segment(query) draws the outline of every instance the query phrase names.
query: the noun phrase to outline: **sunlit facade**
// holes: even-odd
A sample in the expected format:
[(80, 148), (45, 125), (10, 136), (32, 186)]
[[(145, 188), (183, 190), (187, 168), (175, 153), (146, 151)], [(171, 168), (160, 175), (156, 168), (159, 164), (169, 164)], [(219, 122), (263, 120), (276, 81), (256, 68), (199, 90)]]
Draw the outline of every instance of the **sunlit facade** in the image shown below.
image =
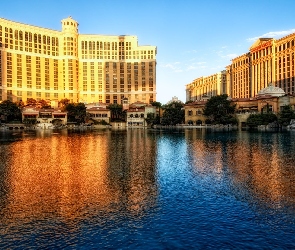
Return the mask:
[(205, 96), (206, 98), (226, 93), (226, 71), (222, 71), (215, 74), (208, 76), (204, 77), (200, 77), (196, 79), (191, 83), (186, 85), (186, 99), (187, 101), (192, 100), (190, 101), (203, 100)]
[(130, 103), (137, 101), (150, 102), (156, 101), (156, 46), (138, 46), (137, 36), (86, 35), (78, 33), (78, 23), (70, 17), (62, 20), (62, 32), (15, 22), (0, 18), (0, 100), (25, 101), (29, 98), (56, 102), (65, 98), (69, 99), (73, 102), (79, 102), (90, 103), (94, 102), (115, 103), (121, 103), (123, 98), (127, 98)]
[(251, 46), (249, 52), (232, 60), (232, 64), (227, 67), (228, 87), (229, 92), (227, 93), (234, 98), (249, 98), (253, 97), (262, 89), (267, 87), (271, 83), (278, 87), (282, 88), (286, 94), (295, 94), (295, 65), (294, 61), (295, 53), (295, 46), (294, 42), (295, 38), (295, 32), (278, 40), (271, 38), (260, 38)]
[(295, 94), (295, 64), (294, 60), (295, 56), (295, 33), (294, 33), (277, 40), (272, 38), (260, 38), (251, 46), (248, 52), (233, 59), (231, 64), (226, 67), (225, 73), (221, 74), (225, 81), (217, 81), (217, 85), (213, 80), (208, 80), (208, 78), (213, 78), (220, 73), (218, 73), (208, 77), (199, 77), (191, 83), (186, 85), (186, 101), (202, 100), (201, 96), (206, 94), (210, 97), (214, 95), (218, 95), (224, 93), (228, 94), (232, 98), (254, 98), (260, 90), (265, 88), (271, 84), (284, 90), (286, 94)]

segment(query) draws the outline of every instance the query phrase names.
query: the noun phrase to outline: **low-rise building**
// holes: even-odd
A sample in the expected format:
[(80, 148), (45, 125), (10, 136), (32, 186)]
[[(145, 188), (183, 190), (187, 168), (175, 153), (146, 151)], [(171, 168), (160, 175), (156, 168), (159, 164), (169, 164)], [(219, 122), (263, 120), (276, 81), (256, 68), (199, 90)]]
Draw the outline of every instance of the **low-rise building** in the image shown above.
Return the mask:
[(93, 103), (91, 104), (86, 104), (86, 111), (89, 116), (89, 118), (95, 122), (102, 123), (110, 123), (111, 113), (111, 111), (107, 108), (107, 104), (103, 103)]
[(128, 109), (126, 113), (127, 113), (127, 119), (126, 123), (127, 127), (147, 127), (148, 123), (147, 125), (146, 118), (147, 118), (149, 113), (155, 114), (153, 115), (156, 116), (156, 107), (149, 105), (145, 103), (140, 102), (136, 102), (132, 104), (130, 104)]
[(203, 115), (203, 110), (207, 101), (195, 101), (184, 105), (185, 115), (185, 124), (192, 125), (200, 125), (205, 124), (205, 120), (208, 118)]
[(67, 112), (62, 111), (61, 109), (47, 108), (39, 108), (28, 106), (29, 107), (24, 107), (22, 110), (22, 121), (25, 123), (31, 123), (27, 121), (34, 120), (36, 121), (37, 127), (47, 128), (54, 125), (55, 124), (62, 125), (66, 125), (67, 123)]
[[(239, 123), (240, 128), (241, 127), (245, 126), (247, 119), (250, 115), (250, 114), (271, 112), (277, 114), (282, 110), (284, 106), (289, 105), (295, 110), (295, 95), (285, 94), (284, 90), (269, 83), (269, 86), (259, 91), (255, 97), (251, 98), (233, 98), (229, 100), (236, 105), (236, 117)], [(203, 114), (203, 110), (205, 107), (207, 100), (201, 101), (196, 101), (189, 103), (184, 106), (185, 112), (185, 124), (190, 125), (200, 125), (204, 124), (207, 118)]]

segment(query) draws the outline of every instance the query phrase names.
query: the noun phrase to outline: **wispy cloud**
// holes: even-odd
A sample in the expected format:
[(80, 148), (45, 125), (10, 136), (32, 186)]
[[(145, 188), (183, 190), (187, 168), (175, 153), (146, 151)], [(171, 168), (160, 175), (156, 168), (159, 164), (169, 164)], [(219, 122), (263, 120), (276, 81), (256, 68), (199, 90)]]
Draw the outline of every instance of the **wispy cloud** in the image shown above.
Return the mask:
[(199, 52), (196, 50), (191, 50), (187, 51), (184, 51), (183, 54), (193, 54)]
[(175, 72), (175, 73), (179, 73), (183, 72), (188, 71), (205, 68), (207, 68), (206, 64), (207, 64), (206, 62), (202, 61), (198, 62), (193, 62), (188, 64), (186, 63), (175, 62), (169, 63), (159, 63), (159, 65), (160, 67), (169, 69)]
[(207, 68), (206, 63), (207, 62), (196, 62), (198, 63), (194, 63), (187, 65), (186, 66), (185, 72), (186, 71), (188, 71), (200, 69)]
[(222, 50), (218, 51), (216, 53), (219, 57), (231, 60), (232, 59), (236, 57), (237, 57), (239, 56), (235, 53), (229, 53), (225, 54), (226, 52)]
[(180, 62), (173, 62), (171, 63), (160, 63), (159, 66), (163, 68), (167, 68), (170, 69), (175, 72), (182, 72), (183, 70), (181, 68)]
[(232, 53), (224, 55), (221, 57), (231, 59), (238, 57), (238, 55), (234, 53)]
[(291, 30), (279, 31), (272, 31), (264, 34), (260, 36), (249, 38), (248, 37), (247, 41), (251, 42), (255, 41), (260, 38), (273, 38), (282, 37), (290, 34), (295, 32), (295, 29), (289, 29)]

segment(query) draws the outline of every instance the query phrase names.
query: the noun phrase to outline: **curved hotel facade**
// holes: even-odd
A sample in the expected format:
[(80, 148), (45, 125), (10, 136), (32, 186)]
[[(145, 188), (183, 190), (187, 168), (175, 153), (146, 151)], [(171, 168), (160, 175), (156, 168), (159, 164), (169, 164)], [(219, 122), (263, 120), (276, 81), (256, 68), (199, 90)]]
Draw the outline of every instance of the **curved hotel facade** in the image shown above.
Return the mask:
[(66, 98), (73, 102), (79, 102), (90, 103), (94, 102), (113, 103), (120, 103), (127, 98), (130, 103), (140, 101), (147, 103), (156, 101), (156, 46), (138, 46), (137, 36), (84, 35), (78, 33), (78, 23), (70, 17), (62, 20), (62, 32), (15, 22), (0, 18), (0, 100), (25, 101), (29, 98), (42, 99), (53, 102)]
[(233, 59), (231, 64), (226, 67), (225, 76), (224, 80), (213, 83), (212, 79), (209, 89), (207, 83), (199, 84), (198, 78), (191, 83), (186, 85), (186, 100), (201, 100), (202, 95), (208, 95), (210, 96), (222, 94), (227, 94), (233, 98), (254, 98), (260, 90), (265, 88), (270, 84), (271, 84), (284, 90), (286, 94), (295, 94), (295, 65), (294, 61), (295, 53), (295, 33), (294, 33), (277, 40), (270, 38), (260, 38), (250, 47), (249, 52), (246, 53)]

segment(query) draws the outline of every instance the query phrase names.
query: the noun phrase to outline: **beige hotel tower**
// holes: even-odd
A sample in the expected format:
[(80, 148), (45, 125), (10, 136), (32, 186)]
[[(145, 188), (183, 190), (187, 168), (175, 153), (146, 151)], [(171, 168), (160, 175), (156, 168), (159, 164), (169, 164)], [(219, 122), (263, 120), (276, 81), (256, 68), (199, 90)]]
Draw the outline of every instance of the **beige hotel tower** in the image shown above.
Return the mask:
[(69, 17), (62, 20), (62, 32), (15, 22), (0, 18), (0, 101), (6, 100), (17, 101), (21, 100), (25, 102), (29, 98), (42, 99), (57, 103), (61, 99), (67, 98), (74, 102), (93, 103), (91, 102), (121, 103), (124, 98), (128, 98), (129, 103), (140, 101), (149, 103), (156, 100), (156, 46), (138, 46), (137, 36), (84, 35), (78, 33), (78, 24), (73, 18)]
[(286, 94), (295, 95), (295, 32), (282, 38), (277, 40), (273, 38), (259, 38), (250, 48), (248, 52), (233, 59), (231, 64), (226, 67), (226, 70), (208, 77), (201, 77), (186, 85), (186, 100), (202, 100), (202, 96), (207, 95), (210, 97), (216, 95), (227, 94), (232, 98), (252, 98), (256, 96), (259, 91), (269, 86), (270, 84), (283, 89)]

